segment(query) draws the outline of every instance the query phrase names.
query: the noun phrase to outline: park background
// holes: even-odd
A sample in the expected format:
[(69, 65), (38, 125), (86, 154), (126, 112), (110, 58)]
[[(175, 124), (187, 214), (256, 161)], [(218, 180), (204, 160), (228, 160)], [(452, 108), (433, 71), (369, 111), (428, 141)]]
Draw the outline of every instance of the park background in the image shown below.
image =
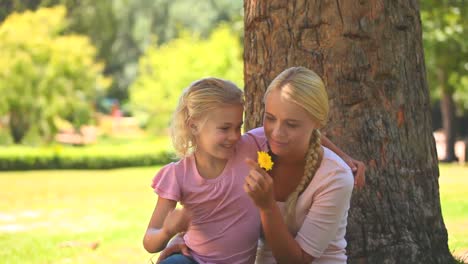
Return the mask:
[[(157, 198), (149, 186), (153, 176), (161, 165), (174, 159), (167, 129), (171, 113), (182, 90), (195, 80), (209, 75), (230, 79), (243, 88), (243, 1), (211, 1), (124, 0), (102, 1), (44, 0), (40, 1), (0, 1), (0, 171), (0, 258), (7, 263), (146, 263), (153, 257), (142, 249), (141, 240)], [(450, 251), (461, 260), (468, 249), (468, 202), (465, 197), (468, 189), (467, 145), (468, 131), (468, 76), (467, 7), (464, 1), (437, 1), (421, 0), (420, 4), (427, 75), (431, 98), (433, 128), (440, 160), (440, 195), (444, 221), (448, 231)]]

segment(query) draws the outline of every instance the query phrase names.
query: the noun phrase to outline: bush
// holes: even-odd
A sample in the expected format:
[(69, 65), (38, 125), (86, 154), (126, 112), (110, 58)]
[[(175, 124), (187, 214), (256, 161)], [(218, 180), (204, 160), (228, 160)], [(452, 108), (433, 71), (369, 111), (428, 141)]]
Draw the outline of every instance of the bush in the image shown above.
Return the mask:
[(55, 169), (108, 169), (125, 167), (144, 166), (151, 166), (165, 164), (174, 160), (174, 156), (172, 152), (166, 151), (161, 151), (157, 153), (107, 153), (103, 152), (99, 153), (76, 154), (68, 153), (55, 153), (38, 151), (36, 152), (22, 153), (18, 152), (12, 155), (11, 152), (7, 155), (0, 153), (0, 170), (4, 171), (11, 170), (32, 170)]
[(124, 167), (143, 166), (149, 166), (166, 164), (174, 160), (175, 156), (171, 150), (162, 148), (158, 149), (128, 149), (119, 147), (93, 148), (88, 149), (83, 148), (55, 146), (54, 148), (9, 147), (3, 148), (0, 152), (0, 171), (23, 170), (62, 169), (107, 169)]

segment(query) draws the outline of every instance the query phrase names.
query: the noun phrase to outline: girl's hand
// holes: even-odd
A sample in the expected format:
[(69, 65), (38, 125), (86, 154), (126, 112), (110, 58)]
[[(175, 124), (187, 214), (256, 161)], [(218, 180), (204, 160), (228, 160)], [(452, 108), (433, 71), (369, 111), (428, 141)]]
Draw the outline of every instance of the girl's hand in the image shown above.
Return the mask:
[(185, 208), (181, 209), (175, 209), (168, 213), (163, 223), (163, 228), (162, 226), (163, 231), (171, 237), (176, 234), (181, 232), (185, 232), (188, 228), (189, 225), (191, 221), (191, 216)]
[(186, 256), (191, 257), (189, 250), (186, 244), (182, 241), (171, 245), (167, 247), (161, 252), (160, 253), (156, 263), (157, 264), (159, 263), (171, 255), (177, 253), (181, 253)]
[(366, 167), (364, 163), (360, 161), (354, 159), (350, 157), (348, 157), (344, 159), (344, 160), (350, 168), (351, 168), (354, 175), (354, 182), (355, 186), (359, 189), (363, 188), (365, 185), (365, 173)]
[(250, 168), (249, 175), (245, 178), (244, 189), (245, 191), (250, 197), (258, 208), (262, 210), (267, 210), (276, 204), (275, 203), (273, 188), (273, 181), (270, 175), (260, 168), (256, 162), (250, 159), (246, 159), (246, 163)]

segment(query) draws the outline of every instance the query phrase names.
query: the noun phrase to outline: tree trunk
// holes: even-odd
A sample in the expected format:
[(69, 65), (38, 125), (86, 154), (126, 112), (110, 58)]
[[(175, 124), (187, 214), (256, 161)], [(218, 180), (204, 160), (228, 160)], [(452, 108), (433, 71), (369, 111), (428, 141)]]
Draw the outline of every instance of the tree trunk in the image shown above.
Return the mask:
[(457, 160), (455, 153), (455, 140), (456, 136), (455, 121), (455, 105), (452, 93), (446, 89), (442, 89), (442, 94), (440, 103), (442, 116), (443, 131), (445, 135), (445, 157), (443, 161), (447, 162), (451, 162)]
[(11, 135), (15, 144), (20, 144), (30, 127), (30, 123), (26, 114), (21, 114), (21, 111), (20, 111), (11, 110), (10, 112), (9, 119), (9, 126)]
[(435, 144), (431, 131), (431, 116), (422, 45), (422, 36), (418, 2), (413, 0), (370, 0), (364, 1), (342, 0), (333, 1), (317, 0), (266, 1), (244, 0), (245, 22), (245, 58), (246, 129), (260, 126), (263, 112), (262, 97), (267, 86), (276, 75), (288, 67), (302, 65), (314, 70), (323, 78), (327, 86), (331, 108), (329, 122), (325, 130), (329, 138), (353, 157), (364, 161), (367, 165), (367, 185), (363, 191), (355, 191), (349, 213), (347, 234), (349, 263), (451, 263), (453, 259), (447, 245), (447, 232), (442, 218), (439, 195), (438, 172)]

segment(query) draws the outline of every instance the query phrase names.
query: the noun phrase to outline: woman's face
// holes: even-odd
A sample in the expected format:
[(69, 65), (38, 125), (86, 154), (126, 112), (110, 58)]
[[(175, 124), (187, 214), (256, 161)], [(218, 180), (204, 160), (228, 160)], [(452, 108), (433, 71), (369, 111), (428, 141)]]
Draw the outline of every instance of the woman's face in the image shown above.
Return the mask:
[(305, 156), (309, 147), (309, 143), (313, 129), (318, 127), (309, 114), (300, 106), (282, 97), (280, 90), (276, 89), (269, 93), (265, 100), (265, 111), (263, 123), (267, 139), (270, 145), (271, 151), (276, 155), (280, 157), (296, 158), (301, 159)]

